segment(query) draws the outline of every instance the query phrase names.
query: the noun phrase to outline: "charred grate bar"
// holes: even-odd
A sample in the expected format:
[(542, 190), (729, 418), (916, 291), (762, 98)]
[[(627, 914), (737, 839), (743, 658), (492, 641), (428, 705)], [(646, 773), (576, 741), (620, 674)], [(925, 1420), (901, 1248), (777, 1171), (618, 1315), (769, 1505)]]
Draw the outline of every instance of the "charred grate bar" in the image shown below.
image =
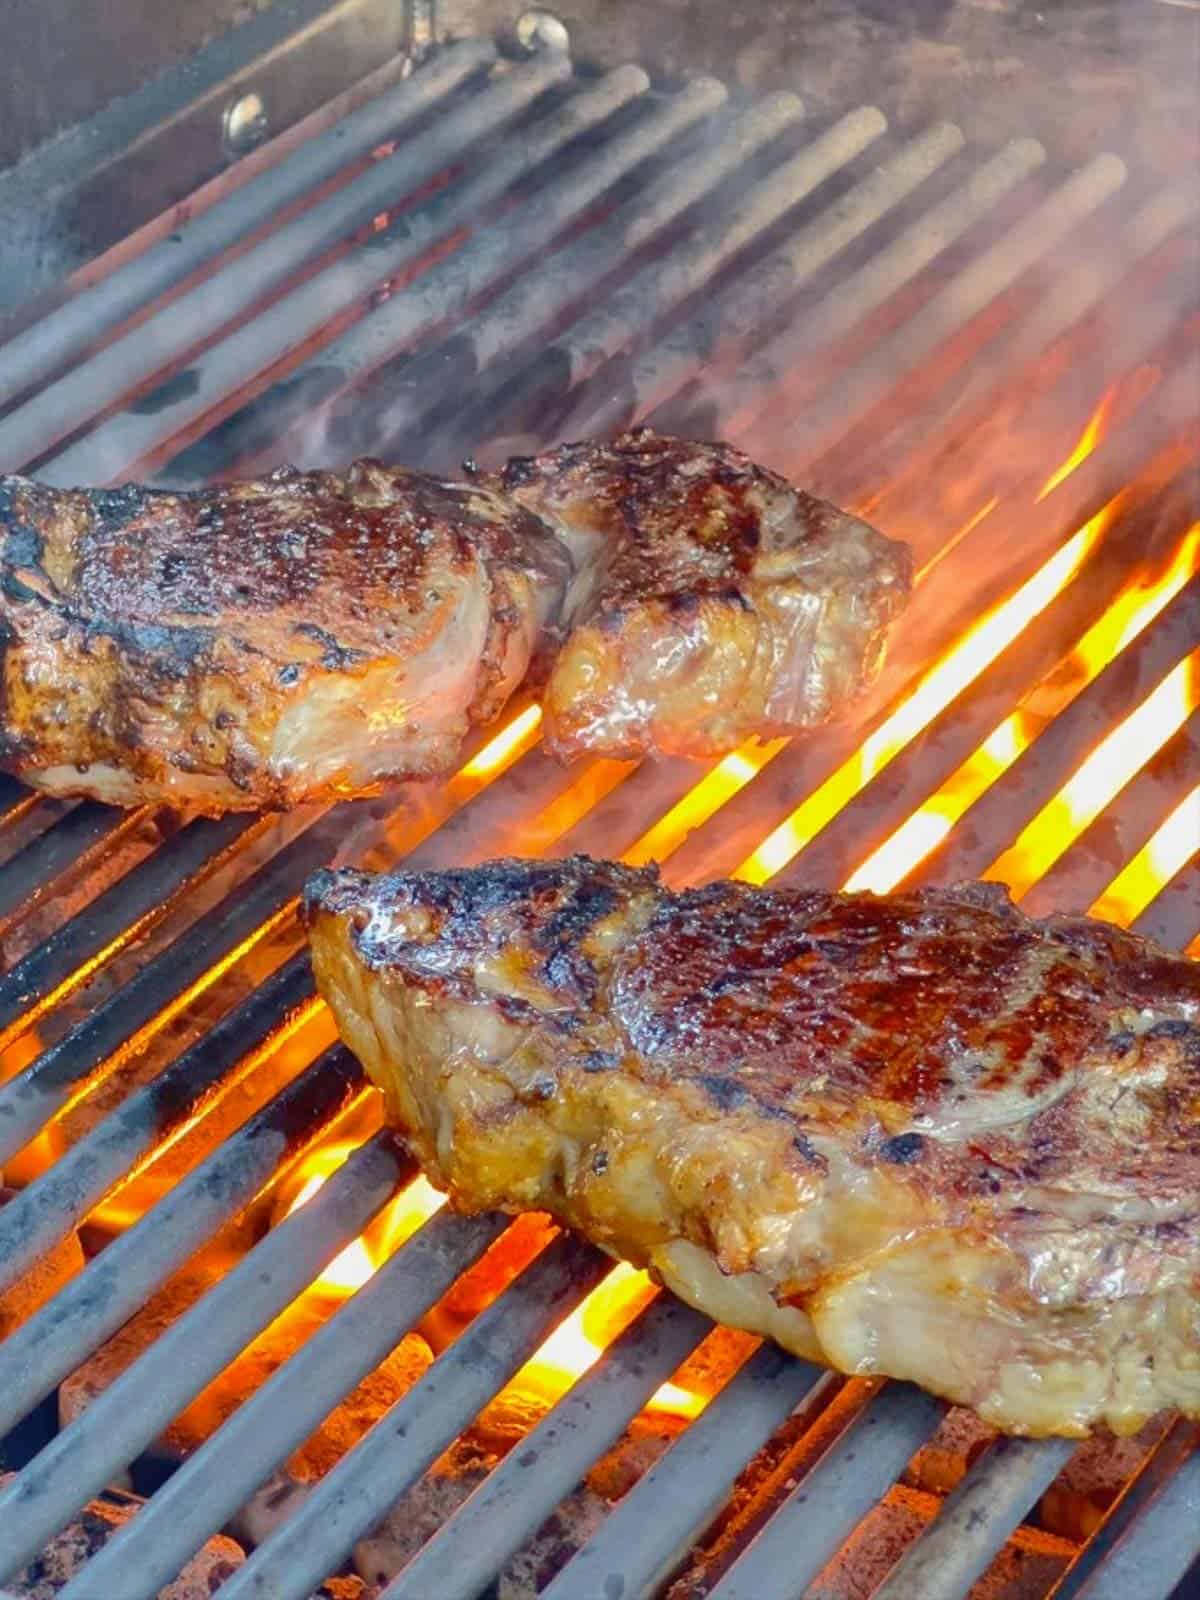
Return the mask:
[[(1198, 349), (1195, 186), (1156, 181), (1114, 152), (1061, 168), (1048, 130), (988, 151), (945, 122), (898, 140), (874, 106), (819, 121), (788, 93), (743, 103), (712, 77), (662, 87), (637, 65), (579, 74), (553, 37), (528, 61), (503, 63), (490, 43), (461, 41), (215, 200), (181, 237), (134, 254), (4, 347), (0, 463), (66, 484), (158, 472), (165, 482), (379, 448), (426, 467), (640, 419), (725, 433), (793, 476), (864, 507), (915, 548), (920, 578), (904, 642), (856, 719), (808, 745), (757, 744), (707, 768), (598, 761), (565, 773), (541, 754), (536, 709), (520, 706), (445, 787), (293, 817), (189, 824), (0, 792), (0, 1155), (17, 1190), (0, 1209), (0, 1308), (55, 1250), (165, 1170), (161, 1184), (72, 1279), (0, 1342), (0, 1435), (16, 1428), (211, 1241), (257, 1217), (230, 1268), (0, 1489), (0, 1584), (14, 1576), (404, 1193), (415, 1171), (400, 1143), (369, 1126), (370, 1093), (315, 998), (295, 912), (303, 879), (330, 858), (419, 866), (582, 849), (661, 863), (675, 884), (727, 873), (883, 888), (1005, 869), (1031, 910), (1096, 908), (1183, 950), (1200, 938)], [(839, 1593), (838, 1565), (946, 1416), (943, 1405), (903, 1385), (845, 1382), (760, 1345), (539, 1587), (555, 1600), (615, 1593), (758, 1600)], [(504, 1221), (433, 1213), (166, 1481), (64, 1588), (68, 1600), (153, 1597), (507, 1234)], [(564, 1235), (549, 1240), (221, 1586), (221, 1594), (306, 1600), (601, 1283), (612, 1263)], [(489, 1594), (499, 1575), (712, 1332), (708, 1321), (659, 1292), (379, 1591), (385, 1600)], [(1196, 1429), (1178, 1422), (1154, 1443), (1116, 1500), (1028, 1594), (1168, 1596), (1200, 1553)], [(892, 1564), (854, 1592), (953, 1600), (995, 1570), (1076, 1447), (991, 1439)], [(270, 1207), (332, 1140), (353, 1146), (349, 1159), (283, 1218)], [(768, 1493), (747, 1470), (781, 1452), (805, 1464)]]

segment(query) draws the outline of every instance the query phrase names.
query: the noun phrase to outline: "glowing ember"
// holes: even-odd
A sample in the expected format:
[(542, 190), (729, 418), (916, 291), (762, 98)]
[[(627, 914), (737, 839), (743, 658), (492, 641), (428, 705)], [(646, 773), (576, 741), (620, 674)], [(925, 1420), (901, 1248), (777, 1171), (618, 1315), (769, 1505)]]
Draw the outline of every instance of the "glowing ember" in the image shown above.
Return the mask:
[[(1057, 716), (1101, 671), (1160, 614), (1200, 567), (1200, 523), (1186, 535), (1166, 571), (1155, 580), (1141, 574), (1125, 588), (1097, 622), (1084, 635), (1069, 657), (1036, 688), (1037, 715), (1020, 708), (1008, 716), (925, 804), (873, 852), (845, 884), (851, 890), (889, 891), (938, 845), (968, 808), (1014, 763), (1052, 717)], [(1145, 750), (1138, 766), (1153, 752)], [(988, 876), (1000, 876), (995, 868)]]

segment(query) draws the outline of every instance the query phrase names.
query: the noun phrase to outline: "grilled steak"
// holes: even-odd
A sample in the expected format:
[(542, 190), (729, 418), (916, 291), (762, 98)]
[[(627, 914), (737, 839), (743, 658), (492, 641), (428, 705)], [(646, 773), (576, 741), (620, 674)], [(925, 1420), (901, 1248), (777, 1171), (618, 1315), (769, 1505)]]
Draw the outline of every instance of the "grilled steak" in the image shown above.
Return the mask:
[(0, 478), (0, 624), (4, 627), (0, 762), (36, 787), (124, 804), (159, 800), (202, 811), (283, 807), (306, 799), (368, 792), (384, 778), (442, 773), (453, 765), (468, 726), (493, 717), (526, 673), (537, 640), (559, 608), (567, 568), (560, 549), (533, 516), (479, 486), (459, 486), (361, 461), (342, 474), (285, 470), (267, 478), (185, 495), (141, 489), (58, 492), (22, 478)]
[(709, 754), (730, 748), (752, 732), (786, 732), (823, 720), (875, 670), (885, 628), (908, 591), (908, 554), (859, 522), (794, 490), (728, 447), (683, 444), (641, 431), (606, 445), (575, 446), (508, 467), (498, 480), (454, 484), (364, 461), (342, 473), (281, 471), (269, 478), (185, 494), (141, 489), (56, 491), (20, 477), (0, 478), (0, 765), (39, 788), (115, 802), (164, 801), (195, 810), (253, 809), (370, 792), (388, 779), (442, 774), (455, 763), (466, 729), (495, 715), (532, 666), (536, 683), (559, 652), (547, 689), (548, 744), (558, 752)]
[(1200, 1417), (1200, 966), (1085, 917), (1030, 921), (993, 885), (881, 898), (723, 884), (671, 894), (653, 873), (579, 858), (413, 875), (318, 874), (305, 895), (315, 970), (344, 1037), (373, 1077), (429, 1173), (464, 1208), (546, 1209), (614, 1254), (648, 1266), (674, 1291), (711, 1314), (848, 1373), (907, 1377), (1014, 1433), (1082, 1435), (1100, 1424), (1128, 1433), (1164, 1407)]
[(730, 446), (692, 443), (638, 429), (611, 442), (570, 444), (538, 457), (511, 459), (496, 486), (547, 521), (571, 551), (576, 575), (568, 603), (569, 636), (555, 663), (544, 697), (544, 740), (550, 751), (567, 757), (585, 751), (629, 758), (650, 751), (693, 757), (720, 755), (754, 735), (790, 734), (825, 722), (875, 676), (887, 628), (907, 600), (911, 579), (910, 553), (856, 518), (793, 487)]

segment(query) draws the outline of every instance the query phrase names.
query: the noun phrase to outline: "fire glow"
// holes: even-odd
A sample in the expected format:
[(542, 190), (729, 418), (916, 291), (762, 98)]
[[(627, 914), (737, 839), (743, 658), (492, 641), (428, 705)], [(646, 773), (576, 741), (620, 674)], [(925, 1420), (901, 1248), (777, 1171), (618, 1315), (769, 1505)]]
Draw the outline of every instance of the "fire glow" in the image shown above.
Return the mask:
[[(507, 1386), (513, 1391), (553, 1406), (599, 1360), (603, 1353), (659, 1292), (647, 1275), (624, 1263), (616, 1264), (603, 1280), (543, 1343)], [(420, 1175), (388, 1203), (362, 1234), (345, 1247), (325, 1268), (309, 1291), (338, 1301), (349, 1296), (365, 1285), (384, 1262), (445, 1204), (445, 1198)], [(281, 1217), (291, 1215), (310, 1200), (358, 1147), (352, 1142), (338, 1142), (320, 1148), (305, 1157), (277, 1212)], [(706, 1402), (701, 1396), (667, 1382), (648, 1401), (645, 1408), (689, 1419), (699, 1414)]]

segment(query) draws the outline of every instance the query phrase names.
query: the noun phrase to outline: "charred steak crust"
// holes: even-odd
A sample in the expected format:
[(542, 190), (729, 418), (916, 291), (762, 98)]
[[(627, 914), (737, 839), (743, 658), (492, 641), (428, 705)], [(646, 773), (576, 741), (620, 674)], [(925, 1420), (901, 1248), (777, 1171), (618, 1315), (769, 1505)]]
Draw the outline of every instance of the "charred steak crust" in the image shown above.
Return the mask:
[[(416, 729), (415, 773), (445, 771), (470, 723), (493, 715), (527, 667), (540, 622), (533, 614), (537, 589), (561, 590), (566, 570), (561, 553), (535, 517), (475, 486), (453, 485), (362, 460), (341, 473), (282, 470), (267, 478), (191, 493), (143, 490), (56, 491), (22, 478), (0, 478), (0, 573), (6, 760), (20, 775), (62, 789), (87, 788), (90, 770), (104, 799), (186, 799), (201, 810), (279, 806), (322, 794), (366, 792), (392, 774), (386, 722), (416, 721), (405, 688), (419, 711), (420, 685), (407, 685), (405, 671), (437, 650), (441, 635), (464, 659), (448, 670), (450, 717), (436, 706)], [(301, 727), (308, 708), (332, 709), (331, 688), (341, 686), (353, 734), (355, 709), (344, 694), (358, 685), (363, 691), (362, 718), (380, 725), (361, 774), (329, 747), (314, 758)], [(387, 678), (391, 707), (373, 706), (368, 684)]]
[(184, 494), (140, 488), (58, 491), (21, 477), (0, 477), (0, 763), (48, 791), (221, 812), (373, 792), (387, 779), (441, 775), (453, 767), (468, 729), (495, 716), (520, 682), (544, 688), (546, 745), (554, 753), (705, 755), (733, 748), (751, 733), (790, 732), (825, 720), (875, 673), (885, 631), (909, 590), (908, 554), (848, 515), (802, 494), (727, 446), (689, 443), (638, 430), (607, 445), (577, 445), (511, 464), (498, 479), (455, 484), (361, 460), (340, 473), (283, 470), (269, 477)]
[(875, 676), (887, 629), (906, 602), (912, 584), (911, 552), (844, 511), (799, 489), (727, 443), (700, 444), (637, 428), (609, 442), (576, 442), (535, 457), (512, 458), (496, 479), (498, 490), (535, 512), (557, 531), (583, 573), (568, 620), (571, 630), (546, 689), (544, 738), (549, 751), (566, 757), (584, 749), (627, 757), (651, 748), (678, 756), (720, 755), (753, 733), (786, 733), (821, 724)]
[(1164, 1406), (1200, 1413), (1200, 966), (1082, 916), (1029, 920), (993, 885), (879, 897), (722, 884), (671, 894), (653, 872), (579, 859), (410, 875), (318, 874), (304, 896), (319, 985), (432, 1176), (466, 1208), (549, 1209), (614, 1252), (650, 1266), (688, 1299), (844, 1370), (912, 1378), (1014, 1432), (1080, 1434), (1101, 1423), (1127, 1431)]

